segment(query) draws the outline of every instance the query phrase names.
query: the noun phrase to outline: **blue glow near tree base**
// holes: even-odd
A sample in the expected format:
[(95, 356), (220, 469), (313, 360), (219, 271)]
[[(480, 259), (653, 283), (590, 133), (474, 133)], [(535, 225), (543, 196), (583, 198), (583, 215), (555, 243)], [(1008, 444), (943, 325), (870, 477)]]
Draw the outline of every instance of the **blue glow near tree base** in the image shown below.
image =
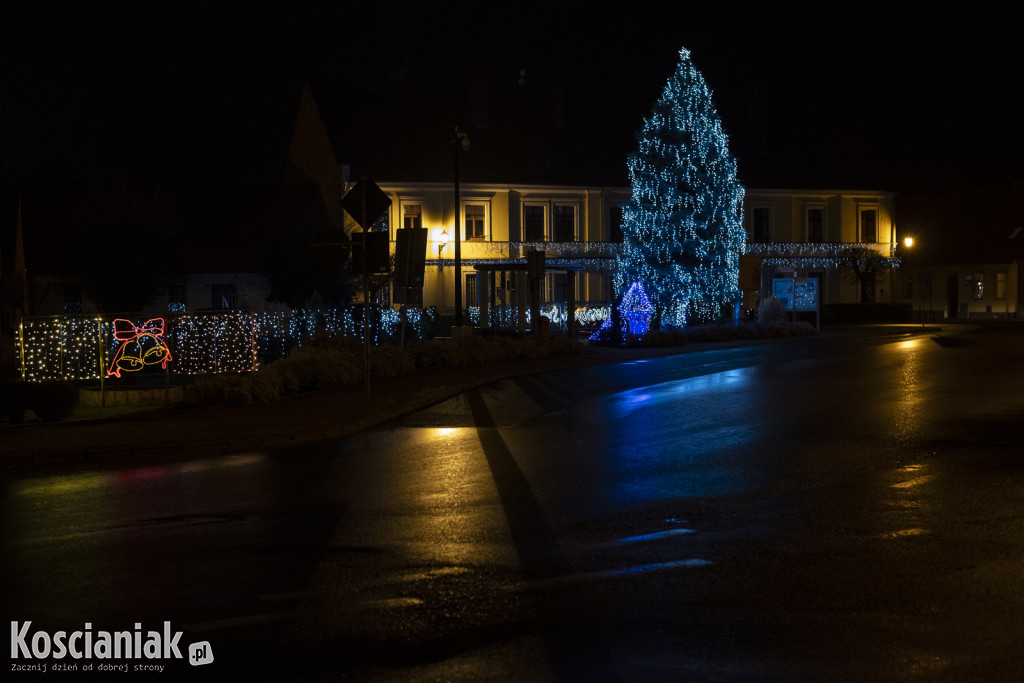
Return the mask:
[(630, 287), (618, 307), (619, 312), (627, 322), (629, 334), (640, 336), (648, 332), (651, 314), (655, 310), (642, 286), (639, 282), (634, 282)]
[(744, 248), (745, 234), (742, 225), (743, 189), (737, 178), (736, 162), (728, 150), (728, 142), (707, 85), (692, 63), (688, 50), (680, 49), (678, 65), (649, 116), (644, 121), (637, 151), (629, 157), (628, 167), (632, 189), (631, 201), (624, 213), (624, 243), (618, 256), (614, 284), (619, 294), (632, 282), (644, 282), (656, 316), (663, 327), (683, 327), (693, 318), (705, 320), (717, 319), (722, 305), (739, 300), (739, 257)]

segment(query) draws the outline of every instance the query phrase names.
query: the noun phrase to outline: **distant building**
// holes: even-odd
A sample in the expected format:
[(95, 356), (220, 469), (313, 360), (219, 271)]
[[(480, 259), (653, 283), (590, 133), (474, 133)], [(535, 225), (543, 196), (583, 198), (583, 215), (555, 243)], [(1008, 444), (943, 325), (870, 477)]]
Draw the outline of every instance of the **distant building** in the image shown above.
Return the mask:
[(911, 247), (902, 247), (902, 265), (895, 275), (895, 300), (912, 307), (914, 319), (931, 321), (1014, 318), (1024, 318), (1021, 306), (1024, 294), (1024, 187), (1020, 182), (1008, 186), (943, 195), (908, 198), (901, 206), (901, 226), (908, 226), (903, 232), (915, 238)]
[[(511, 302), (512, 271), (525, 265), (526, 253), (532, 249), (546, 252), (547, 269), (541, 300), (563, 303), (569, 294), (575, 302), (608, 302), (612, 297), (610, 276), (622, 238), (622, 215), (630, 196), (630, 188), (539, 185), (461, 184), (458, 212), (461, 240), (463, 302), (474, 307), (485, 292), (490, 292), (488, 305)], [(861, 303), (859, 284), (839, 267), (843, 249), (853, 245), (866, 246), (890, 264), (895, 264), (894, 194), (886, 192), (827, 190), (772, 190), (748, 189), (745, 202), (746, 255), (756, 274), (745, 278), (752, 300), (771, 292), (773, 278), (817, 278), (823, 304), (854, 304)], [(392, 238), (399, 227), (421, 227), (429, 229), (424, 304), (450, 310), (455, 301), (454, 263), (455, 217), (453, 184), (381, 182), (381, 186), (393, 201), (387, 220)], [(884, 273), (869, 287), (874, 303), (893, 303), (892, 275)], [(574, 280), (572, 292), (564, 290)], [(502, 276), (501, 265), (509, 266)]]

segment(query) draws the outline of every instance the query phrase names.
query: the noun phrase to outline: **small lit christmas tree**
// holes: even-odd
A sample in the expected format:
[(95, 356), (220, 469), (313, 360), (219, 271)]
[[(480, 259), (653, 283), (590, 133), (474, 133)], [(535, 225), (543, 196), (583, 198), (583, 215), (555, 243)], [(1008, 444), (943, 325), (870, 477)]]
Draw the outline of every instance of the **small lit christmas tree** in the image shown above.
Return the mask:
[(589, 340), (598, 344), (615, 346), (621, 345), (631, 337), (642, 337), (648, 332), (651, 315), (654, 309), (647, 296), (642, 285), (638, 282), (634, 282), (618, 304), (612, 306), (611, 315), (591, 336)]
[(624, 245), (618, 257), (614, 283), (617, 294), (636, 281), (642, 282), (655, 309), (654, 323), (669, 327), (683, 327), (688, 321), (717, 319), (723, 304), (739, 300), (738, 265), (745, 238), (742, 222), (743, 189), (737, 178), (735, 160), (728, 151), (727, 138), (704, 79), (691, 62), (689, 51), (681, 48), (679, 63), (638, 136), (639, 149), (629, 157), (628, 166), (632, 190), (631, 202), (624, 212)]
[(638, 282), (634, 282), (624, 296), (617, 308), (628, 323), (628, 330), (630, 334), (641, 336), (648, 331), (650, 317), (654, 309), (649, 300), (642, 285)]

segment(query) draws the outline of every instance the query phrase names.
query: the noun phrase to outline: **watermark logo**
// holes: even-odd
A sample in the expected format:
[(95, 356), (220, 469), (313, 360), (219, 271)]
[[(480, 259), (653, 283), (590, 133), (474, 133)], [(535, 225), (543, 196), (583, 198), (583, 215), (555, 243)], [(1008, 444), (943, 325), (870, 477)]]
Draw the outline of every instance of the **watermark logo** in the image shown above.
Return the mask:
[(194, 643), (189, 646), (189, 663), (193, 666), (205, 665), (213, 662), (214, 660), (212, 649), (208, 641)]
[[(11, 621), (10, 655), (12, 660), (27, 660), (26, 664), (14, 663), (14, 670), (34, 670), (45, 671), (49, 659), (54, 671), (78, 671), (79, 662), (70, 660), (159, 660), (184, 659), (178, 644), (183, 632), (173, 630), (169, 621), (163, 622), (162, 629), (144, 631), (140, 623), (134, 623), (134, 630), (116, 631), (93, 630), (92, 624), (87, 622), (82, 630), (49, 632), (38, 630), (32, 631), (32, 621)], [(194, 666), (212, 663), (214, 659), (211, 645), (207, 640), (188, 645), (188, 662)], [(129, 670), (129, 662), (115, 663), (100, 662), (95, 670)], [(164, 670), (163, 664), (135, 663), (132, 671)], [(92, 671), (95, 663), (87, 661), (81, 663), (81, 671)]]

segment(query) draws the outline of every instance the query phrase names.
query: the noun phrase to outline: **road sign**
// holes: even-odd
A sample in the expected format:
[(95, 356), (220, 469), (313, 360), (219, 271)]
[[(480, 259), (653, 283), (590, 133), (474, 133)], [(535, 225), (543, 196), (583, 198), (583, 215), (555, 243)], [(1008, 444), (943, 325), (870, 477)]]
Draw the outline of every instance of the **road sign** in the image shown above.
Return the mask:
[(427, 245), (428, 230), (424, 228), (396, 229), (395, 272), (395, 287), (422, 288), (424, 283), (425, 260)]
[(370, 275), (381, 274), (389, 274), (390, 268), (388, 232), (363, 232), (365, 233), (354, 233), (352, 243), (353, 272), (357, 274), (363, 274), (363, 241), (365, 235), (366, 243), (366, 257), (367, 271)]
[(377, 185), (367, 178), (363, 176), (341, 201), (342, 208), (365, 230), (369, 230), (372, 225), (387, 211), (391, 204), (391, 200)]

